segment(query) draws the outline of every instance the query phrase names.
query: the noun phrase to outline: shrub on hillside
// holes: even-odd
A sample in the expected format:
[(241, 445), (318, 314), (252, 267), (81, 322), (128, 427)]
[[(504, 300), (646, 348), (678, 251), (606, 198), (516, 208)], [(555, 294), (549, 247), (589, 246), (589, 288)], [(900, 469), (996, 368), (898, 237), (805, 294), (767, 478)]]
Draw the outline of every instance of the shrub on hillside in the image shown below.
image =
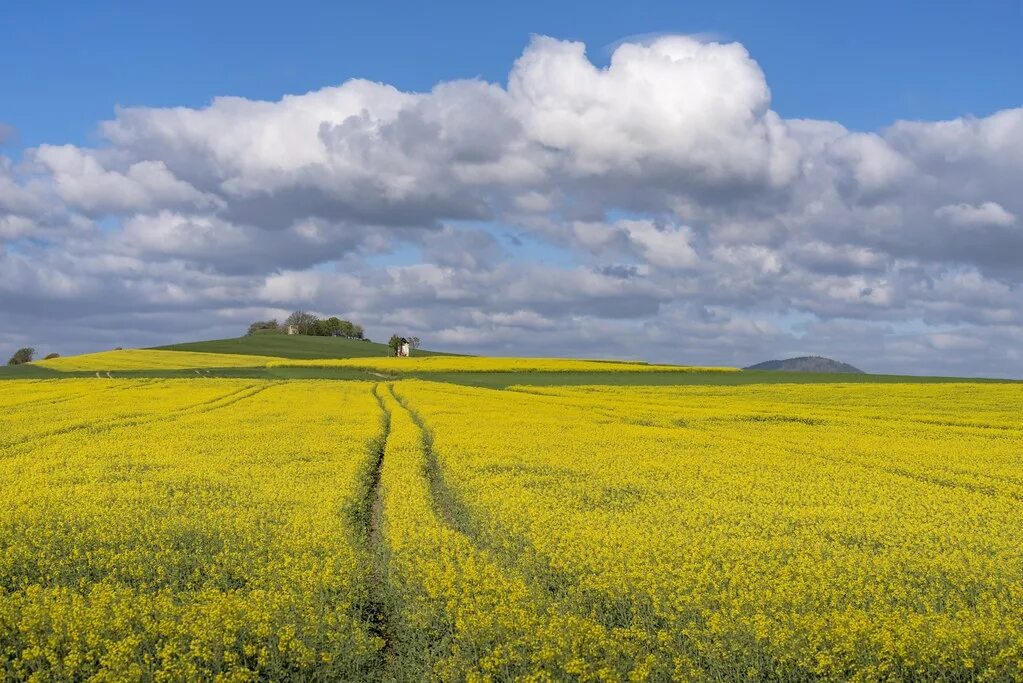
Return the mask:
[(276, 318), (265, 321), (257, 321), (250, 324), (247, 334), (252, 335), (257, 334), (278, 333), (283, 332)]
[(10, 366), (18, 365), (32, 362), (34, 354), (34, 348), (30, 347), (23, 347), (25, 348), (18, 349), (10, 359), (7, 364)]

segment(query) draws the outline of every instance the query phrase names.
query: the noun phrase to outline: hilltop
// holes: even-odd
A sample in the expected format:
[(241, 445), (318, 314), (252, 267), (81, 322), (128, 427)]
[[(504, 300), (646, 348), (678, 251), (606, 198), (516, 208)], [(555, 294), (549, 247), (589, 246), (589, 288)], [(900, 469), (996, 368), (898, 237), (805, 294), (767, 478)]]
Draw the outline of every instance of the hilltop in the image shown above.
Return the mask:
[(747, 370), (784, 371), (822, 373), (865, 374), (863, 371), (849, 364), (824, 357), (816, 356), (806, 356), (780, 360), (773, 360), (760, 363), (743, 368)]
[[(255, 334), (233, 338), (183, 343), (153, 347), (154, 350), (251, 355), (293, 359), (357, 358), (391, 356), (393, 351), (385, 344), (363, 340), (321, 336), (271, 334)], [(415, 356), (454, 355), (441, 352), (417, 349)]]

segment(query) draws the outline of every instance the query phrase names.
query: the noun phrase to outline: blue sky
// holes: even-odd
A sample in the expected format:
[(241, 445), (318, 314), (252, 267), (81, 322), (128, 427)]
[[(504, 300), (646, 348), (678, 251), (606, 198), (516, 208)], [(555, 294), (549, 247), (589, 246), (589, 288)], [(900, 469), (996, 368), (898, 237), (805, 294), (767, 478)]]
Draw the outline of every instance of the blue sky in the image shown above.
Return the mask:
[(704, 365), (747, 365), (770, 358), (819, 354), (881, 372), (1023, 377), (1023, 73), (1023, 2), (826, 2), (471, 3), (53, 2), (6, 2), (0, 33), (0, 354), (27, 345), (64, 354), (238, 335), (251, 320), (282, 317), (297, 308), (355, 319), (374, 337), (418, 335), (427, 347), (473, 353), (637, 358)]
[(359, 77), (389, 83), (406, 90), (425, 90), (442, 80), (471, 77), (501, 82), (533, 33), (586, 42), (594, 63), (606, 62), (611, 44), (629, 36), (662, 32), (711, 34), (743, 43), (769, 75), (774, 109), (784, 116), (830, 119), (860, 130), (874, 130), (901, 118), (935, 120), (968, 114), (983, 115), (1018, 104), (1023, 85), (1022, 3), (1012, 0), (980, 2), (634, 2), (440, 2), (341, 3), (324, 1), (266, 2), (54, 2), (6, 2), (0, 34), (0, 73), (4, 74), (0, 103), (0, 120), (20, 133), (8, 148), (46, 143), (93, 143), (96, 122), (112, 117), (115, 105), (202, 106), (219, 94), (271, 100)]

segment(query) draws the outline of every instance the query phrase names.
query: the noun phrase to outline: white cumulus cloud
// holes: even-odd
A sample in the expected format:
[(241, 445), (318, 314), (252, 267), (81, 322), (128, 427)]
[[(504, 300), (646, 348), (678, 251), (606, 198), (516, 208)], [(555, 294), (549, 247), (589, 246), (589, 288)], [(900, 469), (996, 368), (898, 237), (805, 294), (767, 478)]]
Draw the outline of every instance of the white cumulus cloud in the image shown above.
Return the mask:
[(125, 108), (100, 125), (101, 143), (93, 147), (41, 145), (16, 162), (0, 156), (0, 314), (8, 341), (44, 345), (58, 326), (71, 352), (117, 341), (121, 345), (230, 334), (252, 318), (284, 315), (293, 306), (355, 317), (378, 337), (402, 329), (458, 350), (626, 356), (699, 363), (747, 363), (795, 350), (835, 355), (875, 370), (1023, 374), (1023, 360), (1013, 349), (1023, 337), (1023, 194), (1023, 108), (936, 122), (899, 121), (879, 131), (852, 132), (838, 122), (784, 118), (772, 109), (768, 76), (742, 44), (658, 34), (617, 44), (606, 68), (591, 62), (582, 43), (537, 36), (510, 67), (506, 86), (474, 79), (440, 82), (426, 92), (404, 92), (388, 84), (354, 80), (269, 102), (222, 96), (203, 108)]
[(960, 227), (983, 226), (997, 226), (1004, 227), (1016, 223), (1016, 216), (1008, 211), (996, 202), (989, 201), (975, 205), (964, 203), (945, 205), (935, 210), (935, 217), (946, 220), (951, 224)]

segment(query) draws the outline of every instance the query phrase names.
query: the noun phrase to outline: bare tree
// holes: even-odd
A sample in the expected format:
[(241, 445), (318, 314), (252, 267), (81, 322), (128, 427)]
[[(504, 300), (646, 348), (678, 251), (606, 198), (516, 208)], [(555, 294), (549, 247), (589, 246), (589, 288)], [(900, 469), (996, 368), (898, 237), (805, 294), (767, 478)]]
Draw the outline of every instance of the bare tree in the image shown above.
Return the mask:
[(317, 316), (301, 310), (297, 310), (287, 317), (285, 324), (287, 326), (294, 326), (299, 334), (306, 335), (312, 334), (317, 320)]

